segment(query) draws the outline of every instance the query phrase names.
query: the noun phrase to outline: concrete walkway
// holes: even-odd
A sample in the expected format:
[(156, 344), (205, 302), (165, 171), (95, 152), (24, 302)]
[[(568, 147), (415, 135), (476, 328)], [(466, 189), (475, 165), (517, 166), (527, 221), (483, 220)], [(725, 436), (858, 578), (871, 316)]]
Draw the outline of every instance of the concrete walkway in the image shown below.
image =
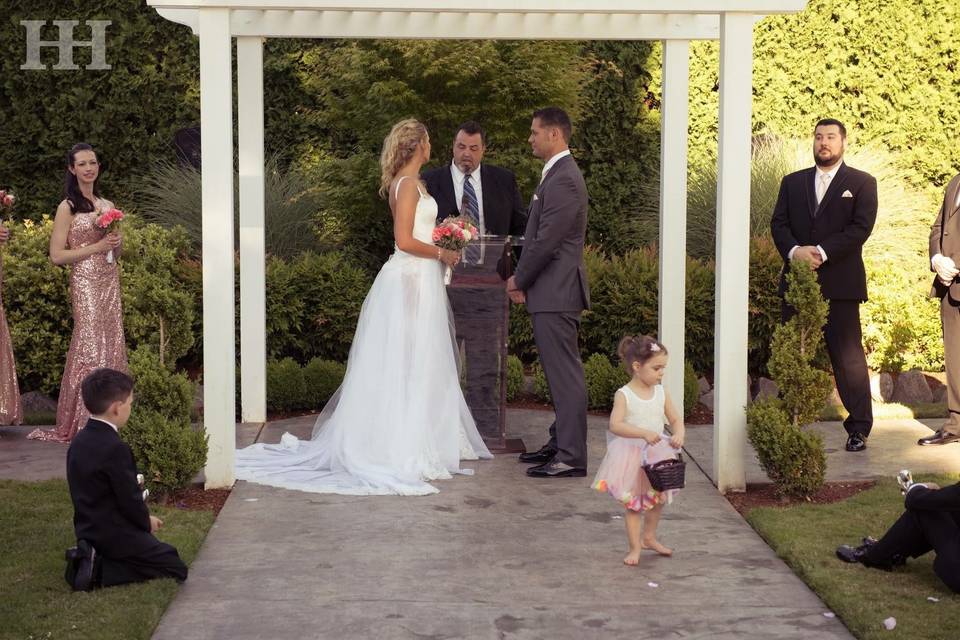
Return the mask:
[[(672, 559), (645, 554), (638, 569), (620, 563), (626, 549), (621, 511), (612, 499), (589, 490), (590, 479), (535, 480), (525, 477), (514, 456), (472, 464), (478, 474), (437, 483), (440, 494), (424, 497), (358, 497), (306, 494), (239, 482), (191, 569), (191, 576), (161, 621), (155, 640), (286, 638), (374, 639), (453, 638), (555, 639), (680, 637), (712, 639), (851, 638), (839, 620), (824, 617), (825, 606), (777, 557), (729, 505), (694, 464), (688, 465), (688, 487), (667, 511), (660, 530), (661, 540), (676, 550)], [(523, 437), (529, 447), (539, 447), (551, 415), (540, 411), (511, 410), (508, 423), (511, 434)], [(307, 434), (312, 418), (270, 424), (261, 435), (262, 441), (275, 442), (284, 430)], [(605, 418), (590, 418), (591, 472), (604, 451)], [(256, 433), (245, 429), (239, 439), (249, 441)]]

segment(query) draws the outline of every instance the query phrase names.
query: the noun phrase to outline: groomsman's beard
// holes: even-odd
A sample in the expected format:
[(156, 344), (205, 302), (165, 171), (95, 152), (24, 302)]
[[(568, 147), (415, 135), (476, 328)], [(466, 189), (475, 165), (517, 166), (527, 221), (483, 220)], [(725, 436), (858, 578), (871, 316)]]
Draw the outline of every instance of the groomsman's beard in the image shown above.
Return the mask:
[(825, 157), (820, 156), (819, 152), (815, 152), (814, 155), (815, 165), (822, 167), (832, 167), (841, 161), (843, 157), (843, 153), (842, 151), (838, 154)]

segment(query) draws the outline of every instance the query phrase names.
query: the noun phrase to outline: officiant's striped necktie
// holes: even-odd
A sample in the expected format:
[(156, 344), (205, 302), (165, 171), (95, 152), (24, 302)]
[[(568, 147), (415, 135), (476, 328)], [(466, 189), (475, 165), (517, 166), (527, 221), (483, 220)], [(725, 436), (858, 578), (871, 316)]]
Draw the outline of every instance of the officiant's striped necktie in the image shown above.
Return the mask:
[(479, 205), (475, 190), (470, 180), (471, 174), (465, 174), (462, 203), (461, 204), (461, 213), (468, 216), (474, 224), (479, 229), (480, 224), (479, 219)]

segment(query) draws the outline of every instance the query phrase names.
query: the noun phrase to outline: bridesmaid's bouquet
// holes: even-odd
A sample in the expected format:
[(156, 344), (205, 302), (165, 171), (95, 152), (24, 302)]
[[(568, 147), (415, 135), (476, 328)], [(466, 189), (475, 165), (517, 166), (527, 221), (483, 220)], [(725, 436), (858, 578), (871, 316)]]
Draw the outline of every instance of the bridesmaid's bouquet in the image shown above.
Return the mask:
[[(433, 229), (432, 238), (434, 244), (443, 249), (461, 252), (471, 240), (479, 236), (478, 230), (466, 216), (452, 216), (445, 219)], [(444, 278), (444, 284), (449, 285), (452, 279), (452, 268), (447, 265)]]
[[(96, 225), (107, 233), (118, 230), (120, 221), (124, 218), (124, 214), (120, 209), (112, 208), (104, 211), (96, 218)], [(114, 263), (114, 257), (112, 249), (107, 252), (106, 261), (109, 263)]]

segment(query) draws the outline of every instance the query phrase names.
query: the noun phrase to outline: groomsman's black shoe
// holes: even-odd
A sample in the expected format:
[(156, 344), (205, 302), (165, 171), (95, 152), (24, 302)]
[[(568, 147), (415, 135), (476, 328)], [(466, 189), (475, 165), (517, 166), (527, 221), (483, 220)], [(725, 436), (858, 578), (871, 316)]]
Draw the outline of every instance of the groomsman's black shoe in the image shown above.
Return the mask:
[(537, 451), (520, 454), (519, 459), (518, 459), (520, 463), (532, 464), (542, 465), (551, 461), (552, 461), (558, 450), (548, 445), (545, 445)]
[(846, 444), (846, 451), (851, 452), (858, 452), (866, 449), (866, 442), (864, 436), (858, 432), (854, 432), (848, 436)]
[(535, 477), (547, 477), (551, 478), (562, 477), (582, 477), (586, 476), (586, 469), (574, 467), (558, 461), (552, 461), (541, 465), (529, 468), (526, 472), (528, 476)]
[(960, 435), (953, 434), (945, 432), (942, 428), (931, 435), (918, 440), (917, 444), (921, 446), (942, 445), (960, 441)]
[(90, 591), (93, 587), (93, 579), (96, 554), (95, 550), (86, 540), (79, 540), (78, 545), (67, 550), (65, 555), (68, 562), (65, 577), (74, 591)]
[(864, 563), (864, 555), (865, 557), (867, 547), (863, 545), (855, 547), (845, 544), (838, 547), (835, 552), (837, 557), (841, 560), (848, 563)]

